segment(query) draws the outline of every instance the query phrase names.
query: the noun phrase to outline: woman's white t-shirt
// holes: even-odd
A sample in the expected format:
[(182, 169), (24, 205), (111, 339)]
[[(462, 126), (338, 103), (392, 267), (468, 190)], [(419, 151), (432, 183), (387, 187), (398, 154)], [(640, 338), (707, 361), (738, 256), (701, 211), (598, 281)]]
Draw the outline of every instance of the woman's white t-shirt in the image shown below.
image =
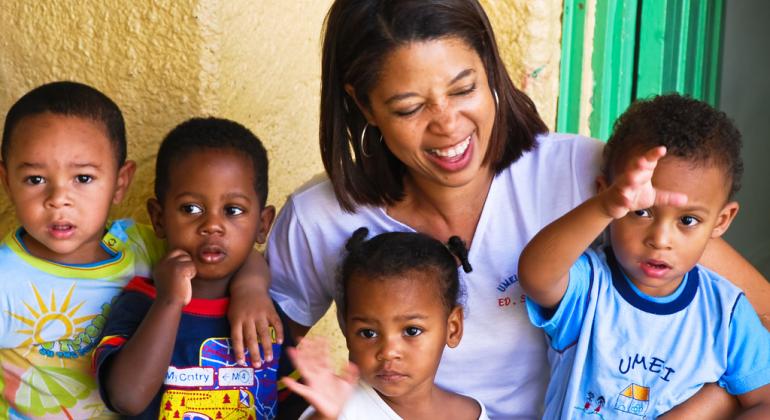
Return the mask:
[[(463, 339), (458, 347), (445, 349), (436, 378), (436, 384), (448, 390), (477, 398), (483, 402), (491, 418), (538, 418), (542, 415), (544, 394), (550, 375), (544, 334), (530, 323), (524, 301), (524, 294), (518, 283), (517, 271), (519, 254), (530, 239), (543, 227), (590, 197), (593, 193), (601, 158), (602, 142), (576, 135), (548, 134), (538, 137), (538, 146), (494, 178), (479, 221), (468, 257), (474, 269), (471, 273), (459, 272), (464, 294), (465, 321)], [(310, 327), (325, 313), (336, 294), (336, 269), (343, 256), (344, 244), (356, 229), (363, 226), (369, 228), (371, 236), (388, 231), (414, 231), (410, 227), (392, 218), (380, 207), (362, 206), (354, 213), (346, 213), (339, 207), (329, 180), (322, 178), (310, 182), (291, 195), (277, 218), (268, 243), (267, 252), (272, 278), (271, 295), (286, 313), (296, 322)]]

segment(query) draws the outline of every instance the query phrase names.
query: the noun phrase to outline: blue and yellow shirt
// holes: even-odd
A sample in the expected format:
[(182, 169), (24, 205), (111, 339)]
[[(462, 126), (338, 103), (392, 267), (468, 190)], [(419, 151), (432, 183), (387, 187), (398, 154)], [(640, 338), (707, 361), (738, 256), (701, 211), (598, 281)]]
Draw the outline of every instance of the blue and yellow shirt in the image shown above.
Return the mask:
[(23, 242), (23, 228), (8, 234), (0, 245), (0, 385), (0, 418), (52, 418), (89, 419), (111, 416), (99, 396), (91, 369), (91, 356), (104, 326), (113, 301), (130, 279), (138, 275), (149, 276), (152, 262), (159, 260), (165, 251), (162, 243), (155, 236), (151, 228), (122, 218), (109, 224), (101, 244), (111, 257), (103, 261), (82, 265), (65, 265), (37, 258), (28, 253)]

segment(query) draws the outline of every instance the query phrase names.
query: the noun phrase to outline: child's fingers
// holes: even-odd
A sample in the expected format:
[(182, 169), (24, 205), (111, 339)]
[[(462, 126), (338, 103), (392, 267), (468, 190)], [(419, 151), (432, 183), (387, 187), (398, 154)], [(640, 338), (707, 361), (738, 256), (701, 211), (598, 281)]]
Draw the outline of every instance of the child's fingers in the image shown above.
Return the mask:
[(643, 156), (645, 160), (649, 163), (655, 163), (666, 155), (667, 151), (665, 146), (658, 146), (647, 151)]
[(681, 207), (687, 204), (688, 198), (686, 194), (674, 192), (660, 190), (656, 190), (655, 204), (661, 206), (666, 206)]
[(252, 365), (256, 368), (260, 368), (263, 362), (259, 348), (259, 338), (257, 334), (257, 327), (252, 321), (247, 321), (243, 326), (243, 335), (244, 339), (243, 342), (248, 349), (251, 359)]
[(231, 344), (234, 356), (237, 364), (243, 366), (245, 365), (245, 358), (243, 342), (242, 329), (242, 323), (231, 323)]
[[(254, 344), (255, 349), (259, 343), (261, 343), (263, 352), (263, 357), (266, 362), (271, 362), (273, 359), (273, 350), (272, 346), (273, 342), (273, 337), (267, 319), (262, 319), (257, 321), (256, 325), (255, 325), (258, 338), (258, 342)], [(249, 344), (250, 349), (252, 348), (252, 344), (250, 341)]]
[(283, 324), (280, 318), (277, 313), (273, 311), (272, 313), (268, 315), (269, 322), (272, 326), (275, 332), (275, 341), (279, 344), (283, 344), (284, 335)]
[(359, 368), (353, 362), (348, 362), (341, 373), (341, 378), (348, 383), (353, 384), (357, 382), (359, 378), (360, 374)]

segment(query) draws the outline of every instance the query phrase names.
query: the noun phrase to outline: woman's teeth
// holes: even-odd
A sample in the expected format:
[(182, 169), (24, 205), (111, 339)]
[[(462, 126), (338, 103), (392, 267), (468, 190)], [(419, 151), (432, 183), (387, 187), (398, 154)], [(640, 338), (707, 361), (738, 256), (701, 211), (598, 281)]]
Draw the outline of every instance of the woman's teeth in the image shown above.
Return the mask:
[(430, 149), (429, 152), (439, 157), (452, 158), (462, 155), (467, 149), (470, 143), (470, 136), (454, 146), (442, 149)]

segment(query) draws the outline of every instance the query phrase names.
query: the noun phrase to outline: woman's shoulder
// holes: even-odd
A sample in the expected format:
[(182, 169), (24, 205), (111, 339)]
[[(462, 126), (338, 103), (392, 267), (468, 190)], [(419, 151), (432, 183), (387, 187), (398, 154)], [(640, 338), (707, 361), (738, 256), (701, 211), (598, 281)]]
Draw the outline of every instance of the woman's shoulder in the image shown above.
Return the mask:
[(549, 132), (538, 135), (537, 140), (537, 145), (532, 153), (539, 154), (557, 153), (561, 151), (569, 150), (590, 156), (600, 154), (604, 147), (604, 143), (596, 139), (578, 134)]

